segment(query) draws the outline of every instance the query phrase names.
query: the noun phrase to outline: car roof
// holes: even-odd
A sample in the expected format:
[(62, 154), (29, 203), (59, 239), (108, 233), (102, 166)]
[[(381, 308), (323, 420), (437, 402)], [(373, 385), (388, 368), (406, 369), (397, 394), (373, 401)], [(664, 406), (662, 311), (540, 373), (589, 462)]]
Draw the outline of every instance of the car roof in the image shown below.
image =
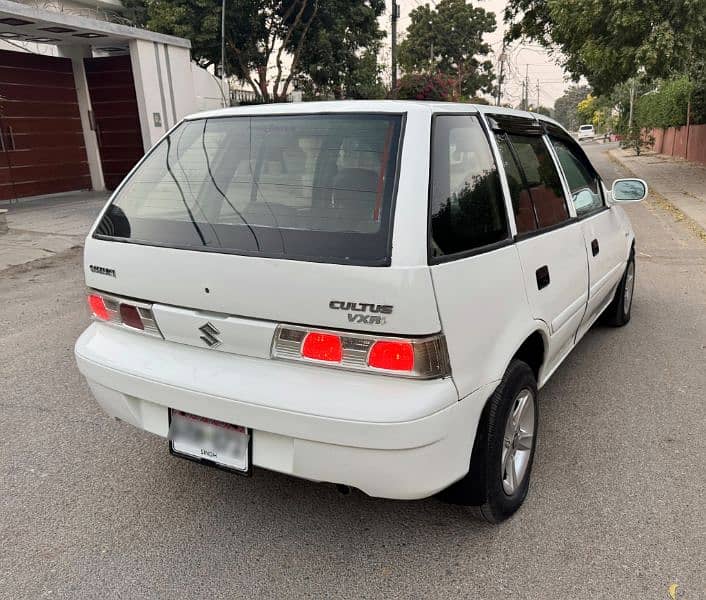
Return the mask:
[(231, 116), (256, 115), (279, 115), (376, 112), (402, 113), (413, 112), (433, 114), (444, 113), (469, 113), (492, 114), (515, 116), (551, 123), (564, 129), (558, 122), (544, 115), (516, 109), (490, 105), (462, 103), (402, 100), (342, 100), (335, 101), (259, 104), (226, 108), (197, 113), (186, 117), (187, 120)]

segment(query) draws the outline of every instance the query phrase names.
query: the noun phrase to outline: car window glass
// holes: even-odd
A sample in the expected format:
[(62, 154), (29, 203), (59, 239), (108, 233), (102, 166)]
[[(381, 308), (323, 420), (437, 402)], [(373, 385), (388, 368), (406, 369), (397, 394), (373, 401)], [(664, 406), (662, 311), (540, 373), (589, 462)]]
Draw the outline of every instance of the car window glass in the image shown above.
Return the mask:
[(507, 179), (517, 228), (517, 233), (520, 234), (537, 229), (537, 223), (528, 188), (525, 184), (521, 173), (504, 135), (498, 135), (497, 140)]
[(398, 114), (337, 114), (237, 116), (186, 121), (169, 133), (132, 174), (110, 204), (96, 232), (100, 235), (174, 247), (221, 249), (228, 252), (325, 262), (376, 265), (389, 263), (393, 197), (397, 175), (397, 156), (401, 141), (402, 117)]
[(602, 207), (603, 203), (600, 187), (600, 180), (595, 171), (587, 161), (571, 148), (569, 144), (553, 137), (552, 142), (565, 175), (571, 192), (573, 202), (578, 216), (582, 216)]
[(430, 203), (431, 223), (431, 252), (433, 256), (442, 256), (471, 250), (506, 239), (509, 235), (502, 191), (498, 171), (488, 142), (477, 117), (460, 116), (437, 116), (434, 121), (432, 152), (432, 179)]
[(569, 215), (559, 174), (547, 147), (541, 137), (518, 135), (513, 134), (507, 136), (516, 155), (533, 205), (538, 227), (543, 228), (553, 226), (569, 219)]

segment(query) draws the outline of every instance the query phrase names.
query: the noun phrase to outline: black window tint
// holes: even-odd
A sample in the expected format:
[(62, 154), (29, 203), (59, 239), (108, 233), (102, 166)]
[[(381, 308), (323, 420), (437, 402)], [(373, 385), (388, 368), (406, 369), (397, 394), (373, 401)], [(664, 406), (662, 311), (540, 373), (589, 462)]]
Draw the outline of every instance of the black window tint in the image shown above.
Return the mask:
[(509, 236), (502, 191), (497, 168), (486, 137), (477, 118), (469, 116), (437, 116), (434, 121), (432, 151), (431, 222), (432, 256), (448, 255), (467, 251), (503, 240)]
[(594, 169), (581, 154), (573, 148), (570, 142), (552, 138), (552, 143), (555, 148), (560, 163), (567, 179), (576, 211), (578, 216), (583, 216), (603, 206), (603, 200), (600, 188), (600, 180)]
[(535, 136), (509, 135), (508, 138), (518, 159), (528, 192), (531, 199), (539, 228), (549, 227), (570, 219), (559, 174), (546, 145), (541, 137)]
[(279, 258), (368, 265), (389, 265), (392, 227), (392, 207), (402, 126), (402, 116), (383, 114), (296, 115), (292, 116), (236, 116), (183, 122), (162, 141), (131, 176), (109, 207), (95, 234), (138, 242), (181, 248), (206, 249)]
[(509, 187), (517, 229), (517, 233), (520, 234), (537, 229), (537, 222), (528, 187), (524, 182), (523, 176), (511, 151), (504, 134), (497, 136), (497, 139)]

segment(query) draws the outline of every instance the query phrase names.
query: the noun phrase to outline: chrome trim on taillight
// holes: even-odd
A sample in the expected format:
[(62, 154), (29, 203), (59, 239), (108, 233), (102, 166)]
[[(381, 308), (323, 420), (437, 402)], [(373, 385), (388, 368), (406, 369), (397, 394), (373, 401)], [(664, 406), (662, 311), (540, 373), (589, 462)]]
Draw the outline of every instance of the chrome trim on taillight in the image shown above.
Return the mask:
[[(89, 288), (87, 292), (90, 295), (100, 296), (103, 300), (105, 306), (109, 316), (108, 320), (101, 319), (91, 312), (92, 318), (98, 322), (105, 323), (119, 327), (123, 329), (148, 335), (155, 337), (164, 338), (158, 326), (152, 310), (152, 304), (138, 301), (118, 296)], [(141, 329), (124, 324), (121, 317), (120, 310), (120, 304), (136, 307), (144, 328), (145, 329)]]
[[(366, 334), (320, 328), (309, 328), (295, 325), (279, 324), (274, 335), (271, 350), (271, 358), (299, 362), (334, 368), (408, 378), (429, 379), (449, 376), (451, 372), (445, 336), (440, 334), (419, 338), (411, 338)], [(376, 341), (406, 342), (412, 345), (414, 352), (414, 368), (410, 371), (389, 370), (373, 367), (368, 364), (370, 350)], [(316, 360), (302, 356), (301, 350), (304, 339), (308, 333), (318, 333), (335, 334), (341, 338), (343, 353), (341, 362), (335, 362)]]

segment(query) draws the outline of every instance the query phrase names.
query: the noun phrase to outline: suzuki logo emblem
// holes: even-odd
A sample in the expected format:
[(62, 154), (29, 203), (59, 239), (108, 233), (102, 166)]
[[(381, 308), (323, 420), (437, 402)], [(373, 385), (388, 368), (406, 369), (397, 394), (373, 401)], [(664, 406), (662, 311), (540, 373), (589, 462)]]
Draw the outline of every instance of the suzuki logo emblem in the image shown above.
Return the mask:
[(209, 348), (214, 348), (220, 345), (221, 343), (217, 336), (220, 332), (212, 323), (208, 322), (198, 328), (204, 334), (200, 338)]

